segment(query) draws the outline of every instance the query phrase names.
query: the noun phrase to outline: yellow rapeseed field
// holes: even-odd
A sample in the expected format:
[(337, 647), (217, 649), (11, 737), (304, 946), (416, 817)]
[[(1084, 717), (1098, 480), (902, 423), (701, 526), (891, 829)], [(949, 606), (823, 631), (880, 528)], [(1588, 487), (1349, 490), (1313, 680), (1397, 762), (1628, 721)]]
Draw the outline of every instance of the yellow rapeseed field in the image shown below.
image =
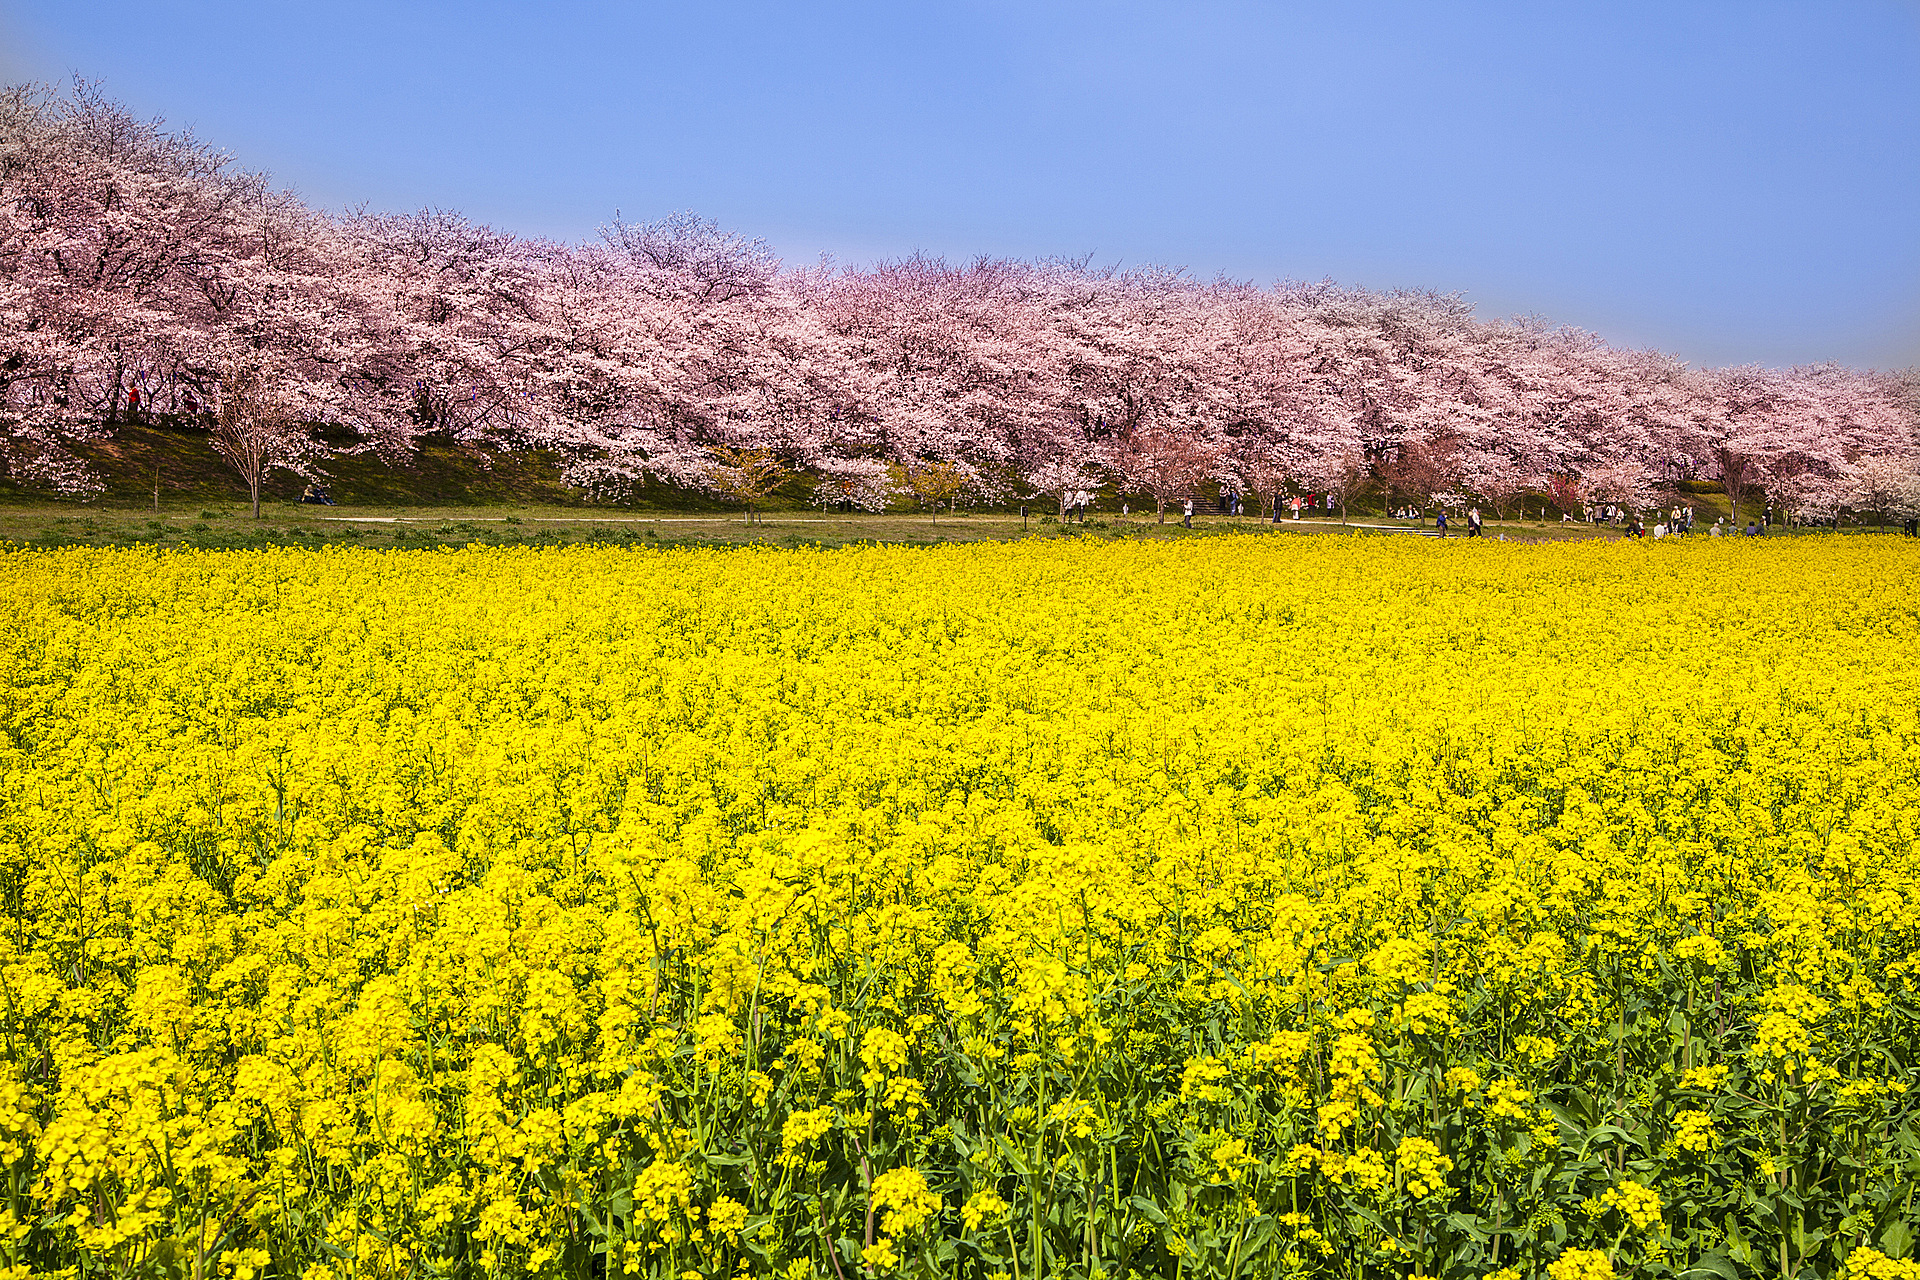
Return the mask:
[(1913, 1277), (1919, 1177), (1920, 549), (1889, 537), (1562, 546), (1248, 538), (1168, 545), (980, 544), (923, 551), (0, 552), (0, 1168), (0, 1275), (336, 1280), (412, 1277), (1271, 1277)]

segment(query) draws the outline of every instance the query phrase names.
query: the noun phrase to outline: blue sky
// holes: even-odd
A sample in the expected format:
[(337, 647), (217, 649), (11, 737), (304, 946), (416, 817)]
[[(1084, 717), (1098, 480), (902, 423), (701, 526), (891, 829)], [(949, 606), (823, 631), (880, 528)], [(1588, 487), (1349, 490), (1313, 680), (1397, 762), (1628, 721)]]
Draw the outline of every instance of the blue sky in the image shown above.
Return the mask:
[(199, 0), (0, 0), (0, 72), (7, 80), (97, 77), (115, 98), (194, 129), (323, 206), (448, 207), (522, 233), (581, 238), (618, 210), (634, 220), (689, 208), (768, 241), (790, 262), (828, 253), (854, 263), (921, 250), (950, 256), (1092, 254), (1097, 262), (1157, 262), (1259, 281), (1292, 278), (1463, 291), (1486, 317), (1531, 312), (1701, 363), (1920, 365), (1920, 2), (1869, 0), (1810, 3), (1451, 3), (1350, 0), (1309, 5), (1208, 3), (686, 3)]

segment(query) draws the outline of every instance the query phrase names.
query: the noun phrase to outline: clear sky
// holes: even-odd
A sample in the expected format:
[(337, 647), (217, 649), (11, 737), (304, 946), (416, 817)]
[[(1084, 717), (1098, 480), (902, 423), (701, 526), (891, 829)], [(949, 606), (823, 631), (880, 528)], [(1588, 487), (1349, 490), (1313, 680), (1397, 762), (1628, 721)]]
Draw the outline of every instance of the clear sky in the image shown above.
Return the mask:
[(1530, 312), (1704, 363), (1920, 365), (1920, 0), (1469, 2), (1422, 0), (1148, 4), (983, 0), (810, 3), (431, 0), (0, 0), (0, 74), (9, 80), (95, 77), (112, 97), (195, 130), (323, 206), (446, 207), (521, 233), (578, 239), (617, 211), (634, 220), (688, 208), (769, 241), (791, 263), (827, 252), (853, 263), (908, 253), (1093, 256), (1096, 262), (1177, 264), (1202, 277), (1319, 279), (1464, 292), (1486, 317)]

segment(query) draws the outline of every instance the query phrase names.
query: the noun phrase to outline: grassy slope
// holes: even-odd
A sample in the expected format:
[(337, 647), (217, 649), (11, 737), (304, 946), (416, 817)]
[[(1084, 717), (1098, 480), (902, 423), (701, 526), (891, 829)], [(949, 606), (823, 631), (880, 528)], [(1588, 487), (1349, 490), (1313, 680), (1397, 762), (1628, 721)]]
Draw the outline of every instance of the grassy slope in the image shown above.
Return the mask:
[[(327, 465), (329, 491), (343, 504), (434, 505), (506, 504), (579, 505), (580, 493), (560, 481), (556, 464), (546, 455), (526, 454), (488, 460), (447, 445), (429, 445), (405, 466), (390, 468), (371, 455), (339, 456)], [(163, 508), (246, 502), (248, 492), (237, 474), (214, 452), (207, 432), (164, 425), (131, 424), (118, 426), (112, 438), (81, 451), (106, 482), (108, 491), (92, 505), (104, 508), (151, 507), (157, 467)], [(263, 485), (263, 497), (284, 501), (297, 500), (305, 482), (278, 472)], [(0, 503), (44, 502), (46, 497), (26, 492), (0, 476)]]
[[(338, 455), (325, 465), (328, 492), (341, 507), (463, 507), (478, 506), (584, 508), (599, 506), (589, 494), (562, 481), (556, 458), (539, 450), (491, 456), (441, 442), (427, 442), (408, 462), (392, 467), (370, 454)], [(152, 508), (157, 467), (162, 510), (247, 502), (247, 491), (239, 476), (214, 452), (208, 432), (166, 424), (121, 424), (110, 439), (79, 450), (107, 483), (107, 492), (89, 505), (101, 509)], [(638, 510), (724, 511), (728, 508), (710, 495), (651, 483), (617, 507)], [(271, 475), (263, 486), (263, 499), (295, 503), (305, 483), (282, 471)], [(48, 496), (20, 487), (0, 474), (0, 505), (45, 504)], [(803, 505), (810, 484), (798, 477), (776, 496), (775, 506)], [(345, 437), (329, 442), (343, 447), (353, 442)]]
[[(733, 508), (704, 493), (651, 484), (621, 503), (602, 503), (561, 480), (556, 459), (541, 452), (491, 456), (430, 442), (404, 464), (390, 467), (371, 455), (340, 455), (328, 463), (328, 489), (338, 505), (332, 509), (298, 505), (303, 482), (281, 473), (266, 484), (264, 521), (248, 519), (246, 489), (214, 451), (207, 432), (162, 424), (128, 424), (85, 453), (107, 483), (107, 492), (92, 503), (55, 502), (0, 477), (0, 541), (31, 544), (160, 542), (174, 545), (239, 546), (291, 541), (379, 546), (576, 541), (837, 543), (867, 540), (923, 542), (1023, 536), (1017, 514), (985, 512), (930, 523), (925, 515), (905, 511), (877, 517), (824, 515), (805, 508), (811, 480), (797, 475), (766, 505), (777, 517), (765, 525), (744, 525)], [(1030, 536), (1185, 537), (1176, 522), (1157, 526), (1149, 509), (1125, 522), (1107, 512), (1071, 532), (1039, 520), (1044, 503), (1034, 503)], [(1593, 530), (1554, 521), (1489, 522), (1489, 534), (1533, 539), (1596, 535)], [(1703, 525), (1728, 511), (1725, 497), (1711, 484), (1696, 484), (1690, 498)], [(1253, 517), (1225, 521), (1202, 509), (1196, 532), (1253, 532), (1268, 525)], [(1307, 521), (1293, 531), (1338, 529), (1338, 523)], [(392, 523), (348, 522), (342, 516), (390, 517)], [(1381, 517), (1354, 511), (1351, 520), (1380, 523)], [(160, 510), (153, 510), (156, 467), (160, 486)]]

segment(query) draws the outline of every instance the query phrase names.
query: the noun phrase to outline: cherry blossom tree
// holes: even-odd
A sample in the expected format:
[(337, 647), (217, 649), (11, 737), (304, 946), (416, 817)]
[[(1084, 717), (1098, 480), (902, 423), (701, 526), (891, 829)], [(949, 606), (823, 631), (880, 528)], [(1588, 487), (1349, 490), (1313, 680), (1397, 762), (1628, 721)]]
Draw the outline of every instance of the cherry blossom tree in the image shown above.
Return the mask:
[(100, 482), (72, 448), (110, 433), (126, 407), (128, 392), (141, 390), (167, 408), (175, 388), (169, 375), (206, 297), (220, 297), (222, 269), (240, 244), (245, 205), (264, 188), (260, 177), (235, 170), (228, 157), (184, 133), (168, 133), (158, 121), (140, 119), (105, 98), (94, 84), (76, 83), (66, 94), (40, 84), (0, 90), (0, 463), (21, 480), (80, 497), (100, 490)]
[(1024, 473), (1023, 478), (1035, 496), (1049, 496), (1057, 499), (1059, 519), (1065, 521), (1071, 494), (1097, 489), (1098, 485), (1095, 471), (1089, 460), (1063, 458), (1041, 463)]
[(1307, 284), (1198, 283), (1177, 271), (983, 259), (957, 265), (922, 256), (865, 267), (784, 267), (766, 244), (685, 212), (638, 223), (617, 217), (585, 244), (518, 238), (446, 211), (321, 213), (188, 135), (136, 117), (85, 84), (0, 90), (0, 464), (15, 480), (82, 497), (101, 486), (81, 455), (134, 414), (194, 421), (230, 403), (270, 405), (285, 458), (317, 475), (331, 439), (397, 462), (431, 438), (475, 453), (537, 448), (556, 456), (568, 481), (615, 499), (646, 483), (711, 487), (717, 451), (813, 476), (816, 502), (883, 508), (894, 475), (965, 475), (968, 490), (989, 501), (1029, 485), (1060, 499), (1093, 488), (1098, 470), (1164, 504), (1213, 481), (1243, 486), (1268, 502), (1292, 483), (1348, 501), (1369, 480), (1421, 504), (1475, 494), (1503, 514), (1519, 494), (1550, 484), (1564, 511), (1584, 500), (1643, 505), (1659, 481), (1718, 477), (1736, 511), (1758, 491), (1786, 510), (1881, 509), (1885, 466), (1918, 452), (1916, 380), (1836, 368), (1692, 370), (1663, 353), (1615, 349), (1591, 334), (1530, 319), (1484, 323), (1458, 295)]
[(1359, 447), (1355, 445), (1342, 450), (1335, 450), (1316, 454), (1306, 469), (1303, 479), (1328, 498), (1339, 509), (1342, 523), (1347, 522), (1347, 505), (1370, 481), (1370, 467)]
[(1920, 516), (1920, 464), (1914, 457), (1888, 454), (1866, 456), (1847, 469), (1845, 489), (1850, 504), (1874, 514), (1881, 521), (1889, 519), (1904, 521)]
[(1741, 502), (1748, 488), (1761, 479), (1762, 469), (1797, 443), (1790, 434), (1795, 420), (1792, 383), (1781, 371), (1750, 365), (1706, 372), (1697, 379), (1698, 389), (1692, 435), (1695, 449), (1721, 483), (1731, 505), (1731, 523), (1738, 525)]
[(1373, 465), (1374, 472), (1390, 500), (1396, 496), (1408, 499), (1416, 506), (1457, 505), (1462, 476), (1456, 441), (1444, 439), (1430, 442), (1405, 441), (1378, 458)]
[(135, 403), (159, 416), (193, 415), (214, 404), (239, 369), (250, 387), (269, 382), (284, 433), (327, 421), (358, 429), (369, 446), (395, 453), (404, 445), (391, 418), (352, 394), (371, 355), (366, 299), (354, 296), (330, 221), (190, 136), (135, 117), (82, 83), (63, 95), (46, 88), (14, 88), (0, 98), (0, 288), (9, 323), (0, 327), (0, 459), (16, 474), (80, 494), (98, 485), (67, 447), (110, 431)]
[(1240, 442), (1231, 455), (1231, 467), (1245, 489), (1276, 523), (1280, 516), (1281, 497), (1289, 481), (1297, 472), (1296, 466), (1289, 463), (1280, 450), (1266, 440), (1250, 437)]
[(509, 448), (525, 440), (543, 407), (534, 358), (564, 340), (568, 322), (585, 323), (582, 315), (543, 310), (543, 267), (553, 267), (540, 248), (443, 210), (427, 210), (405, 215), (377, 215), (355, 210), (338, 229), (351, 287), (368, 303), (361, 308), (367, 350), (353, 367), (352, 389), (372, 415), (403, 425), (409, 445), (418, 436), (437, 436), (472, 449)]
[(1108, 451), (1105, 462), (1124, 490), (1148, 493), (1155, 501), (1157, 520), (1164, 524), (1166, 502), (1192, 494), (1207, 481), (1218, 479), (1225, 465), (1226, 450), (1221, 444), (1201, 438), (1194, 434), (1163, 428), (1147, 428), (1133, 432)]
[(218, 386), (211, 421), (211, 438), (215, 452), (237, 472), (248, 488), (254, 518), (261, 517), (261, 483), (271, 471), (279, 467), (311, 480), (315, 464), (327, 453), (300, 424), (297, 408), (271, 386), (258, 369), (230, 365), (224, 370)]
[(1656, 491), (1652, 478), (1643, 465), (1628, 462), (1595, 468), (1583, 478), (1583, 489), (1585, 501), (1617, 505), (1630, 511), (1643, 511), (1655, 503)]
[(813, 496), (814, 504), (823, 507), (844, 506), (851, 509), (873, 512), (884, 511), (888, 502), (896, 491), (895, 468), (875, 460), (856, 458), (835, 458), (822, 463)]

